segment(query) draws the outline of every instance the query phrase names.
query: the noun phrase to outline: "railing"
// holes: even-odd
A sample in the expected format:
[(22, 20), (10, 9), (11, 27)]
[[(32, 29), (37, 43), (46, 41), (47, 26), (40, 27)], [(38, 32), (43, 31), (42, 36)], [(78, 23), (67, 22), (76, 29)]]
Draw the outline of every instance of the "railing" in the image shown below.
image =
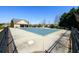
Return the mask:
[(62, 38), (67, 32), (67, 30), (57, 41), (53, 44), (46, 50), (45, 49), (45, 53), (51, 53), (52, 51), (57, 45)]
[(79, 34), (77, 29), (72, 27), (71, 32), (71, 52), (74, 53), (79, 53)]
[(10, 31), (8, 27), (6, 27), (3, 29), (4, 30), (0, 32), (0, 53), (17, 53), (17, 50), (12, 36)]
[[(75, 28), (72, 27), (71, 31), (70, 42), (69, 52), (74, 53), (79, 53), (79, 31)], [(59, 39), (46, 50), (45, 49), (45, 53), (52, 53), (50, 52), (54, 49), (61, 39), (64, 35), (65, 35), (66, 31)]]

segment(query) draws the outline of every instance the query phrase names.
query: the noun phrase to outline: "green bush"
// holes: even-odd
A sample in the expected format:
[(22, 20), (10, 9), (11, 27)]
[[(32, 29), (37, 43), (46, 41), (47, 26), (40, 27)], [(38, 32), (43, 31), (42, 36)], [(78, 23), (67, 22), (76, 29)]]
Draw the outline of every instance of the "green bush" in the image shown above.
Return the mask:
[(55, 27), (52, 23), (51, 25), (50, 23), (49, 28), (54, 28)]
[(40, 24), (38, 24), (37, 27), (42, 27), (42, 25)]
[(3, 29), (3, 24), (0, 24), (0, 29)]

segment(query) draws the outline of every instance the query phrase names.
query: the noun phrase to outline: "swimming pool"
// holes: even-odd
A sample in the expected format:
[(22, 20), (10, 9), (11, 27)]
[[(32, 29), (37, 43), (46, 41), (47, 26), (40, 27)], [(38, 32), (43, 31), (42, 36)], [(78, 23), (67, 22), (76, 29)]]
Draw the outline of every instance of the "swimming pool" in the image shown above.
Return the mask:
[(44, 36), (54, 32), (58, 31), (58, 29), (52, 29), (40, 28), (22, 28), (22, 29), (36, 34)]

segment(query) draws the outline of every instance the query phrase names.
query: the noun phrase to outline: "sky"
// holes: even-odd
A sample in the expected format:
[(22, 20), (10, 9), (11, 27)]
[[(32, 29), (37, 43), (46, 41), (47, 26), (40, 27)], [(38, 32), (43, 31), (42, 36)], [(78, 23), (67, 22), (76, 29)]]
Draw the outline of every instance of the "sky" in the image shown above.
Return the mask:
[(68, 12), (70, 9), (74, 7), (75, 8), (77, 8), (77, 6), (0, 6), (0, 23), (5, 23), (10, 22), (12, 18), (20, 19), (24, 19), (28, 21), (29, 21), (30, 24), (39, 24), (44, 22), (45, 19), (45, 23), (50, 23), (48, 24), (53, 23), (55, 23), (56, 19), (61, 16), (64, 12)]

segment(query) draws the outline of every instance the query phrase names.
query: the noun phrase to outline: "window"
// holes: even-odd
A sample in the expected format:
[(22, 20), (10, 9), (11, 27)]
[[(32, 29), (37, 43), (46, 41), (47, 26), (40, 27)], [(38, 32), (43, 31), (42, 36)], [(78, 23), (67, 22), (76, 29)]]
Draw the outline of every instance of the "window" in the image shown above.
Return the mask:
[(24, 27), (25, 26), (21, 24), (20, 27)]

